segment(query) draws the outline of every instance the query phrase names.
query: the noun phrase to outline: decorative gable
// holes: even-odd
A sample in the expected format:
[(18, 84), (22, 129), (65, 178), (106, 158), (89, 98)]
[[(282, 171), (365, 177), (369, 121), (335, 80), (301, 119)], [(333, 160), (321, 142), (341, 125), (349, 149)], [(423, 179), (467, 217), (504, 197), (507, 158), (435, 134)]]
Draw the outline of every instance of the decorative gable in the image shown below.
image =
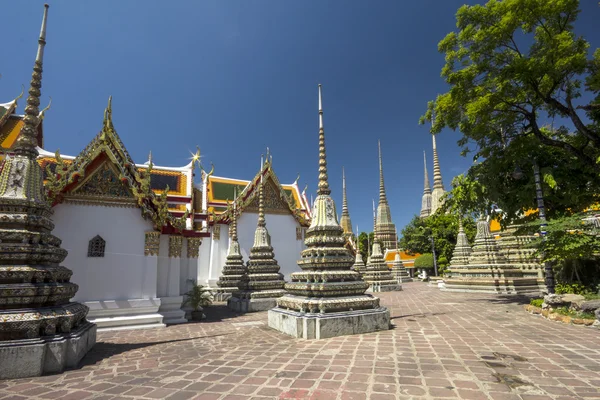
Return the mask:
[(102, 201), (126, 201), (133, 203), (135, 199), (132, 193), (124, 182), (118, 178), (118, 174), (115, 167), (107, 160), (102, 163), (102, 164), (77, 186), (65, 194), (68, 198), (78, 198)]
[[(271, 178), (268, 178), (266, 182), (264, 182), (264, 205), (266, 213), (277, 214), (291, 214), (292, 212), (289, 205), (290, 197), (283, 197), (288, 193), (279, 191)], [(245, 209), (245, 211), (258, 212), (259, 197), (257, 194), (258, 191), (254, 191), (253, 195), (253, 199)]]

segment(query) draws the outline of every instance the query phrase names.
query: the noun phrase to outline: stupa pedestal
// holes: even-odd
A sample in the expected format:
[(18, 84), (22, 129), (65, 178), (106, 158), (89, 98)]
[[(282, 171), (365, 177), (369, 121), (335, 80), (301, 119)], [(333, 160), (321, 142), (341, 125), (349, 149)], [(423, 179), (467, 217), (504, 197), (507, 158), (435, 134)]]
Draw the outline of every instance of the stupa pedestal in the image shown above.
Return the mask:
[(275, 258), (264, 216), (264, 193), (262, 181), (259, 190), (259, 215), (257, 227), (255, 233), (254, 244), (250, 251), (249, 260), (240, 281), (238, 288), (228, 300), (228, 307), (234, 311), (243, 313), (248, 312), (265, 311), (276, 306), (276, 299), (285, 294), (283, 274), (279, 273), (280, 268)]
[(361, 278), (366, 269), (366, 266), (363, 260), (361, 253), (357, 250), (356, 254), (355, 261), (352, 267), (352, 270), (360, 274)]
[(337, 220), (336, 209), (327, 180), (327, 167), (321, 101), (321, 88), (319, 84), (319, 187), (313, 209), (311, 225), (306, 233), (305, 243), (307, 248), (301, 252), (301, 259), (297, 262), (302, 271), (291, 274), (291, 282), (286, 283), (285, 288), (288, 293), (277, 300), (277, 307), (268, 311), (268, 322), (270, 327), (293, 337), (308, 339), (320, 339), (352, 334), (365, 333), (389, 329), (390, 317), (388, 308), (380, 306), (378, 298), (365, 294), (368, 284), (361, 280), (360, 274), (351, 269), (354, 261), (352, 255), (344, 246), (346, 240), (343, 235), (343, 230)]
[(541, 261), (536, 255), (536, 249), (528, 246), (536, 237), (532, 235), (516, 235), (517, 225), (512, 225), (507, 227), (505, 231), (501, 232), (498, 242), (499, 249), (505, 256), (508, 262), (522, 271), (524, 277), (532, 279), (536, 279), (540, 291), (547, 292), (544, 273), (544, 266)]
[[(466, 254), (463, 243), (455, 249), (455, 254), (460, 260), (450, 262), (449, 275), (445, 280), (445, 291), (472, 292), (502, 294), (539, 295), (540, 291), (536, 279), (525, 277), (520, 269), (510, 264), (499, 250), (497, 240), (490, 234), (488, 222), (482, 218), (477, 223), (477, 233), (472, 251), (468, 257), (468, 262), (463, 262)], [(459, 237), (459, 241), (464, 240)]]
[(232, 231), (231, 240), (225, 265), (223, 266), (222, 273), (217, 283), (217, 288), (215, 291), (215, 299), (219, 301), (226, 301), (233, 295), (231, 294), (239, 290), (239, 285), (246, 270), (240, 248), (237, 235), (237, 214), (234, 207), (231, 227)]
[(400, 284), (407, 282), (412, 282), (413, 280), (408, 271), (404, 266), (401, 260), (400, 253), (396, 251), (395, 257), (390, 271), (392, 275), (396, 280)]
[(381, 292), (401, 290), (401, 286), (398, 282), (392, 275), (383, 256), (380, 244), (376, 242), (373, 245), (372, 253), (366, 268), (365, 272), (362, 277), (365, 282), (369, 284), (368, 292)]
[(48, 6), (46, 4), (42, 25), (37, 56), (35, 61), (23, 125), (11, 154), (5, 154), (0, 174), (0, 379), (22, 378), (62, 372), (65, 368), (74, 368), (96, 342), (96, 326), (86, 320), (88, 306), (69, 301), (77, 292), (78, 286), (70, 281), (72, 271), (59, 265), (67, 255), (67, 251), (60, 247), (62, 241), (53, 234), (52, 211), (46, 199), (42, 170), (37, 161), (36, 138), (40, 121), (38, 108), (42, 75), (42, 61), (45, 39)]

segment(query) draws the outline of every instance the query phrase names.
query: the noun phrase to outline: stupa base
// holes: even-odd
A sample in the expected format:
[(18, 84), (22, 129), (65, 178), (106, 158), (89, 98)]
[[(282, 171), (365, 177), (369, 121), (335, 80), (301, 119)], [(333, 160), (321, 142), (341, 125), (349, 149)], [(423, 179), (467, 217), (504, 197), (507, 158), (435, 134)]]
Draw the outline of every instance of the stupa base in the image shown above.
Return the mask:
[(474, 268), (451, 268), (451, 272), (452, 276), (445, 279), (445, 287), (440, 290), (452, 292), (471, 292), (480, 293), (503, 294), (526, 295), (539, 296), (541, 292), (537, 279), (524, 277), (519, 269), (513, 268), (483, 268), (478, 266)]
[(309, 339), (322, 339), (340, 336), (367, 333), (386, 330), (390, 329), (390, 313), (388, 309), (384, 307), (379, 307), (374, 309), (322, 314), (318, 313), (304, 313), (277, 308), (269, 310), (268, 315), (268, 321), (269, 327), (288, 335), (298, 338)]
[(227, 301), (228, 308), (236, 312), (243, 313), (251, 312), (266, 311), (276, 306), (277, 298), (260, 298), (242, 299), (235, 297), (230, 297)]
[(75, 368), (88, 351), (96, 344), (96, 325), (88, 322), (76, 330), (67, 334), (52, 335), (34, 339), (13, 340), (0, 342), (0, 379), (14, 379), (39, 376), (49, 374), (59, 373), (69, 368)]
[(403, 287), (399, 284), (395, 283), (391, 284), (371, 284), (367, 290), (365, 291), (368, 292), (382, 292), (397, 291), (401, 291)]

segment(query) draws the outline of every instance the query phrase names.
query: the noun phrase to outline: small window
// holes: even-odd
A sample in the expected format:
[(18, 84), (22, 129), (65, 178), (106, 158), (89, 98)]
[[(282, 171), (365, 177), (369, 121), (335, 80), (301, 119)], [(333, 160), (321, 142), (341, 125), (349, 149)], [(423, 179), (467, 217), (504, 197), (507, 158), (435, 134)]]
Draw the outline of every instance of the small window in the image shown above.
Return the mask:
[(105, 249), (105, 240), (101, 237), (98, 235), (89, 241), (88, 250), (88, 257), (104, 257)]

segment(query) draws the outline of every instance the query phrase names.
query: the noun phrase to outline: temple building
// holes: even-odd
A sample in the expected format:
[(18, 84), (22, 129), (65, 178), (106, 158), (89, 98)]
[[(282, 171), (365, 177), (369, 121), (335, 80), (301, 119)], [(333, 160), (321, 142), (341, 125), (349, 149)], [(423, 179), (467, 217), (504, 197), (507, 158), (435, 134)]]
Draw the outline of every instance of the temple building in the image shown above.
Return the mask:
[[(247, 181), (215, 176), (200, 166), (200, 183), (194, 183), (200, 156), (199, 151), (188, 164), (181, 167), (154, 166), (151, 155), (146, 163), (137, 164), (131, 159), (113, 124), (112, 102), (109, 98), (100, 131), (77, 156), (62, 155), (42, 149), (43, 141), (42, 122), (37, 127), (37, 161), (42, 169), (46, 195), (53, 209), (54, 234), (61, 238), (63, 247), (69, 252), (64, 264), (73, 271), (73, 279), (80, 287), (73, 299), (89, 307), (88, 319), (101, 330), (112, 329), (162, 327), (166, 324), (187, 322), (182, 308), (183, 296), (195, 282), (215, 289), (226, 263), (229, 246), (229, 228), (234, 206), (227, 201), (234, 199), (236, 190), (240, 194), (236, 200), (240, 252), (246, 260), (251, 249), (258, 216), (257, 182), (262, 175), (265, 183), (265, 217), (269, 224), (272, 241), (283, 275), (298, 270), (296, 263), (297, 254), (304, 248), (304, 233), (310, 222), (310, 208), (304, 192), (299, 191), (297, 184), (281, 185), (272, 168), (272, 158), (264, 162), (253, 180)], [(0, 134), (3, 149), (10, 152), (24, 124), (22, 116), (16, 114), (16, 100), (3, 105), (0, 120)]]

